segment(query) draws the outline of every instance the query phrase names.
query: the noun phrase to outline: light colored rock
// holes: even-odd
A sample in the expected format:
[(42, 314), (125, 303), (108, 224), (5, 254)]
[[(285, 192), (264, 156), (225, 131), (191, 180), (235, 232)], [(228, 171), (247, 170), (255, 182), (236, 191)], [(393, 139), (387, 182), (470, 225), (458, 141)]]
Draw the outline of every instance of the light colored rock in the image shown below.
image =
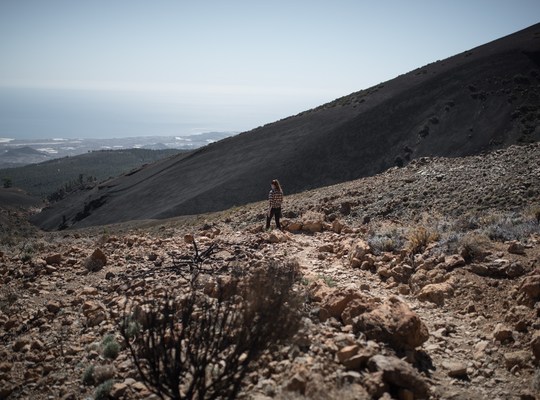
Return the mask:
[(442, 363), (444, 370), (447, 370), (447, 373), (449, 377), (461, 379), (467, 378), (467, 365), (463, 363), (459, 362), (451, 361), (446, 361)]
[(305, 231), (312, 233), (322, 232), (323, 228), (323, 224), (322, 221), (307, 221), (309, 222), (304, 222), (302, 226), (302, 230)]
[(359, 238), (352, 247), (349, 253), (349, 260), (351, 267), (356, 268), (360, 268), (364, 261), (367, 261), (366, 256), (372, 252), (367, 242)]
[(98, 290), (96, 288), (88, 286), (86, 286), (82, 289), (81, 294), (82, 295), (87, 295), (94, 296), (98, 294)]
[(341, 315), (347, 306), (352, 300), (357, 299), (361, 299), (365, 296), (360, 292), (351, 289), (343, 290), (339, 289), (335, 290), (322, 301), (320, 308), (322, 312), (319, 316), (326, 320), (325, 316), (333, 317), (337, 319), (341, 319)]
[(120, 382), (114, 384), (109, 394), (113, 399), (117, 399), (125, 395), (129, 387), (125, 382)]
[(429, 339), (429, 332), (427, 327), (421, 320), (418, 315), (414, 312), (403, 302), (396, 297), (392, 296), (373, 310), (362, 314), (354, 319), (353, 329), (356, 334), (361, 332), (365, 334), (368, 339), (386, 342), (396, 349), (414, 349)]
[(517, 351), (513, 352), (509, 352), (504, 354), (504, 359), (505, 367), (509, 370), (515, 367), (521, 368), (526, 367), (530, 360), (531, 360), (531, 356), (530, 352), (526, 351)]
[(540, 300), (540, 274), (534, 274), (526, 277), (521, 284), (519, 288), (519, 298), (520, 302), (527, 305), (532, 307), (534, 304)]
[(359, 346), (355, 344), (356, 345), (352, 345), (341, 348), (338, 352), (337, 355), (339, 362), (343, 363), (345, 361), (349, 359), (353, 356), (357, 354), (359, 350)]
[(417, 298), (421, 301), (428, 301), (436, 304), (440, 306), (444, 304), (445, 299), (451, 297), (454, 293), (454, 288), (452, 284), (448, 282), (441, 283), (429, 284), (423, 287), (417, 295)]

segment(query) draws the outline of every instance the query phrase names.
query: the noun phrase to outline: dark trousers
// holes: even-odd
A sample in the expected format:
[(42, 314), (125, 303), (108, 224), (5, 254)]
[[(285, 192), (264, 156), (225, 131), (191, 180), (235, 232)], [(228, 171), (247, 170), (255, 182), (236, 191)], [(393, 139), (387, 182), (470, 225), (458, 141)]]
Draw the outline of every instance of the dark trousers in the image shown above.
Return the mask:
[(267, 215), (266, 224), (266, 229), (270, 229), (270, 223), (272, 219), (272, 217), (275, 217), (276, 227), (281, 230), (280, 220), (281, 216), (281, 208), (271, 208), (270, 211), (269, 215)]

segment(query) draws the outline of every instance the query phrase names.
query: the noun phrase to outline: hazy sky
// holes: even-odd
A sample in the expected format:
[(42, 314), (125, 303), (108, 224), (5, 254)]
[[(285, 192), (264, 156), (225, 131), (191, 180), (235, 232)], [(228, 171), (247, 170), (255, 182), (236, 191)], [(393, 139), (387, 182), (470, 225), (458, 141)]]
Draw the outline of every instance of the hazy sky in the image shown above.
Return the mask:
[(431, 62), (451, 56), (540, 22), (540, 1), (536, 0), (382, 0), (228, 1), (134, 0), (0, 0), (0, 137), (23, 138), (52, 137), (108, 137), (186, 134), (212, 130), (245, 131), (314, 107), (342, 96), (374, 85)]

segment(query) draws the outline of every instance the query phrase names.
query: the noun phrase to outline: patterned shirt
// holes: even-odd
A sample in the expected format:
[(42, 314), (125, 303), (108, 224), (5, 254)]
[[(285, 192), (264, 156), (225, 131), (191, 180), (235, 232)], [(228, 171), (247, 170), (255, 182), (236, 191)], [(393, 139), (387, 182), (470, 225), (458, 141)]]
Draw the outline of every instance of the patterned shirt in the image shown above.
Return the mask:
[(281, 208), (282, 203), (283, 199), (283, 193), (272, 189), (269, 193), (269, 200), (270, 208)]

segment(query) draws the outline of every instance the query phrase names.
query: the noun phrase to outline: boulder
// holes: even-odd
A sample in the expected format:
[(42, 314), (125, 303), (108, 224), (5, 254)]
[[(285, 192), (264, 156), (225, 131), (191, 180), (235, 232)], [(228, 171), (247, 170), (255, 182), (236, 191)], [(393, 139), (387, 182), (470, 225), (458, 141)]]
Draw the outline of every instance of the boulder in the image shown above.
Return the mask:
[(341, 320), (341, 316), (347, 306), (352, 300), (357, 299), (363, 299), (365, 295), (352, 289), (347, 289), (345, 290), (335, 290), (323, 300), (321, 304), (319, 317), (323, 322), (327, 319), (331, 317)]
[(47, 265), (57, 265), (61, 264), (62, 260), (62, 255), (60, 254), (53, 254), (55, 255), (50, 255), (45, 258)]
[(430, 397), (430, 390), (428, 384), (424, 381), (420, 375), (411, 365), (404, 361), (395, 357), (391, 357), (382, 355), (374, 355), (368, 362), (368, 369), (373, 372), (381, 374), (383, 382), (389, 387), (391, 391), (401, 391), (405, 390), (412, 393), (412, 398), (417, 399), (426, 399)]
[(302, 230), (311, 233), (323, 232), (323, 225), (322, 221), (307, 221), (309, 222), (305, 222), (302, 226)]
[(513, 334), (512, 329), (500, 323), (498, 323), (493, 332), (493, 336), (495, 340), (502, 342), (507, 342), (505, 341), (513, 340)]
[(341, 314), (341, 319), (345, 325), (352, 325), (355, 317), (356, 317), (366, 312), (372, 311), (375, 307), (375, 304), (373, 300), (369, 300), (366, 298), (355, 298), (347, 304), (345, 308)]
[(371, 250), (367, 242), (361, 239), (359, 239), (352, 247), (349, 253), (349, 260), (350, 264), (353, 268), (357, 268), (361, 267), (363, 262), (367, 260), (367, 255), (371, 254)]
[(336, 219), (332, 222), (332, 226), (331, 230), (336, 233), (340, 235), (342, 231), (345, 226), (341, 221)]
[(454, 294), (454, 289), (452, 284), (448, 282), (441, 283), (429, 284), (423, 287), (417, 295), (417, 298), (421, 301), (426, 301), (434, 303), (440, 306), (444, 304), (444, 300), (450, 297)]
[(504, 360), (506, 368), (509, 370), (515, 367), (522, 368), (526, 367), (531, 357), (529, 351), (516, 351), (514, 352), (509, 352), (504, 354)]
[(107, 259), (104, 253), (98, 248), (85, 260), (84, 264), (86, 269), (91, 272), (96, 272), (102, 269), (107, 263)]
[(526, 277), (521, 284), (519, 288), (518, 300), (521, 304), (525, 304), (531, 307), (540, 300), (540, 274), (535, 274)]
[(447, 375), (450, 377), (460, 379), (465, 379), (468, 377), (466, 364), (459, 362), (451, 361), (447, 361), (442, 363), (442, 365), (445, 370), (447, 370)]
[(291, 223), (287, 225), (285, 229), (290, 232), (299, 232), (301, 231), (303, 226), (301, 223), (297, 222), (291, 222)]
[(420, 319), (418, 315), (414, 312), (403, 302), (396, 297), (393, 296), (369, 312), (364, 313), (355, 318), (353, 324), (353, 329), (356, 334), (360, 333), (364, 333), (368, 339), (386, 342), (397, 350), (402, 350), (413, 349), (419, 346), (429, 339), (429, 332), (427, 327)]
[(509, 243), (509, 245), (507, 251), (512, 254), (523, 255), (525, 255), (525, 247), (520, 242), (516, 241), (513, 241)]
[(267, 241), (270, 243), (283, 243), (289, 240), (289, 238), (287, 235), (280, 231), (272, 231), (268, 236)]

